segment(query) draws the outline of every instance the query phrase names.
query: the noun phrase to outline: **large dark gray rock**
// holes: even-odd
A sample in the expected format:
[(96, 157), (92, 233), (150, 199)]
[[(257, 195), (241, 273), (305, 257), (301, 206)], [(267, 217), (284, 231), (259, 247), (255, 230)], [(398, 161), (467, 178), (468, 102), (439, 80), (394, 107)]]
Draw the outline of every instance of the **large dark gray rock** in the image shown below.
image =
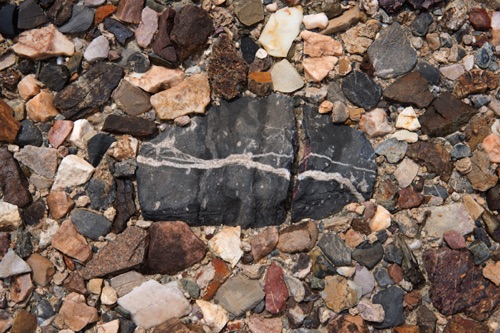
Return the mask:
[(351, 202), (363, 202), (371, 197), (376, 177), (376, 165), (374, 159), (375, 154), (373, 148), (363, 133), (347, 126), (334, 125), (331, 121), (329, 116), (320, 114), (310, 106), (306, 106), (304, 110), (304, 120), (303, 125), (305, 134), (306, 156), (302, 159), (293, 198), (292, 209), (292, 221), (298, 221), (305, 218), (320, 219), (339, 211), (347, 204)]
[(97, 240), (100, 236), (104, 236), (110, 231), (111, 227), (111, 222), (107, 218), (100, 214), (89, 210), (83, 209), (74, 209), (71, 214), (71, 220), (76, 227), (79, 232), (85, 236), (93, 240)]
[(257, 227), (279, 224), (284, 221), (286, 213), (286, 205), (290, 188), (290, 171), (294, 158), (295, 123), (292, 98), (276, 94), (260, 99), (243, 98), (230, 102), (221, 102), (221, 105), (210, 109), (207, 116), (193, 118), (189, 127), (172, 126), (150, 142), (146, 142), (140, 150), (137, 174), (138, 194), (143, 216), (148, 219), (157, 220), (182, 220), (191, 225), (239, 225), (243, 227)]

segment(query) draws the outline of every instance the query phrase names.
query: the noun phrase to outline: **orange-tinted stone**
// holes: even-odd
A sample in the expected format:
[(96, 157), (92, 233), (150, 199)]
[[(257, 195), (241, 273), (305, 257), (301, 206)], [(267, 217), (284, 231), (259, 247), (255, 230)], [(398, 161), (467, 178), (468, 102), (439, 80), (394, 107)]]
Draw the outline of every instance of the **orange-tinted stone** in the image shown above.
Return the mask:
[(14, 110), (2, 99), (0, 99), (0, 141), (6, 141), (12, 144), (15, 140), (20, 127), (20, 123), (15, 120), (13, 116)]
[(54, 148), (58, 148), (65, 140), (71, 132), (73, 128), (73, 122), (68, 120), (56, 120), (53, 126), (50, 130), (48, 136), (49, 142)]
[(59, 219), (65, 216), (74, 206), (74, 201), (63, 191), (51, 191), (47, 197), (47, 204), (49, 208), (50, 213), (53, 219)]
[(96, 25), (103, 22), (105, 18), (109, 16), (115, 12), (117, 7), (111, 4), (109, 4), (99, 7), (95, 12), (94, 23)]
[(401, 325), (403, 326), (395, 327), (393, 329), (395, 333), (420, 333), (420, 330), (418, 326), (412, 325)]
[(207, 287), (202, 293), (202, 298), (207, 301), (211, 299), (215, 294), (219, 288), (231, 274), (231, 271), (226, 263), (222, 260), (218, 258), (214, 258), (211, 263), (215, 272), (214, 278), (209, 282)]

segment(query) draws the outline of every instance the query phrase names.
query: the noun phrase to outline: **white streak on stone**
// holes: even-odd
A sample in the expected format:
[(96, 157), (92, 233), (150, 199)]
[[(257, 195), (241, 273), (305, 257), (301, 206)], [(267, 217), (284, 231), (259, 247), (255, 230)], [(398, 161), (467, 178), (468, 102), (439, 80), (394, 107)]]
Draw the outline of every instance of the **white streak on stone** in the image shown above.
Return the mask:
[(364, 202), (365, 200), (361, 193), (359, 192), (350, 180), (345, 178), (341, 174), (336, 172), (332, 173), (327, 173), (322, 171), (312, 170), (308, 170), (298, 175), (298, 179), (301, 180), (305, 178), (312, 178), (319, 181), (335, 181), (341, 185), (341, 187), (345, 186), (356, 198), (360, 202)]
[(330, 163), (347, 167), (361, 171), (376, 174), (376, 171), (364, 168), (354, 166), (354, 165), (343, 163), (336, 161), (335, 161), (328, 157), (327, 156), (313, 153), (311, 153), (307, 156), (309, 157), (309, 156), (327, 159)]

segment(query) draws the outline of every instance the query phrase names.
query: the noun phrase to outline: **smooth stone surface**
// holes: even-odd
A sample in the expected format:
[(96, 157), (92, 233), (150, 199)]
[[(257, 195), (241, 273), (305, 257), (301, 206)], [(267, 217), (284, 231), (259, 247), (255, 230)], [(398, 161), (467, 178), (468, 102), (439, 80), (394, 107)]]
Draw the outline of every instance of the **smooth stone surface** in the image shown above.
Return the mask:
[(263, 20), (264, 20), (264, 14), (262, 2), (259, 0), (238, 0), (234, 2), (234, 13), (238, 18), (240, 22), (247, 26), (251, 26)]
[(271, 70), (271, 76), (273, 84), (273, 90), (286, 93), (290, 93), (296, 91), (304, 86), (304, 82), (301, 76), (297, 71), (293, 65), (285, 59), (284, 59), (274, 65)]
[(382, 258), (384, 254), (384, 250), (382, 246), (379, 242), (374, 243), (373, 245), (365, 243), (359, 246), (356, 249), (352, 251), (352, 259), (356, 260), (360, 264), (366, 267), (371, 270), (379, 263)]
[(89, 162), (93, 167), (97, 167), (101, 161), (109, 147), (110, 147), (112, 143), (116, 142), (115, 138), (109, 135), (103, 133), (99, 133), (91, 137), (87, 143), (87, 147)]
[(53, 178), (55, 174), (58, 164), (58, 160), (57, 153), (56, 149), (52, 148), (30, 146), (30, 145), (23, 148), (18, 152), (14, 153), (14, 158), (20, 162), (28, 167), (36, 173), (44, 177), (49, 178)]
[(119, 107), (129, 115), (132, 116), (137, 116), (151, 109), (152, 107), (149, 100), (150, 98), (149, 94), (148, 94), (132, 84), (125, 80), (122, 80), (117, 88), (113, 91), (112, 97)]
[(17, 28), (22, 30), (26, 30), (36, 28), (48, 22), (48, 19), (45, 14), (42, 8), (37, 4), (35, 0), (29, 0), (22, 2), (19, 6), (19, 13), (17, 23)]
[(16, 137), (21, 127), (20, 123), (15, 120), (13, 116), (13, 109), (2, 99), (0, 99), (0, 141), (4, 141), (12, 143), (16, 140)]
[(318, 236), (318, 231), (317, 227), (315, 223), (311, 221), (303, 223), (292, 225), (281, 230), (277, 246), (276, 246), (278, 250), (286, 253), (290, 253), (310, 251), (316, 243)]
[(374, 152), (372, 146), (362, 133), (347, 126), (333, 125), (328, 115), (321, 115), (309, 105), (304, 108), (304, 130), (306, 137), (305, 144), (309, 153), (300, 161), (303, 172), (299, 172), (297, 185), (294, 191), (292, 206), (292, 221), (298, 221), (304, 218), (320, 219), (339, 211), (348, 203), (356, 201), (362, 202), (371, 197), (376, 175), (376, 168), (374, 160)]
[(12, 276), (31, 272), (30, 266), (23, 260), (10, 248), (0, 262), (0, 278), (7, 278)]
[(379, 144), (375, 150), (376, 155), (382, 155), (386, 157), (389, 163), (396, 163), (403, 159), (405, 155), (408, 144), (403, 141), (399, 141), (395, 138), (391, 138), (386, 140)]
[(87, 162), (81, 158), (75, 155), (68, 155), (60, 163), (52, 189), (63, 189), (67, 187), (72, 187), (80, 185), (86, 183), (90, 178), (95, 168)]
[(127, 40), (134, 36), (134, 32), (126, 26), (119, 22), (115, 20), (110, 18), (106, 18), (104, 21), (104, 28), (113, 34), (118, 42), (122, 45), (126, 44)]
[(403, 300), (404, 292), (398, 286), (392, 286), (380, 291), (373, 296), (372, 303), (382, 305), (385, 313), (384, 321), (380, 323), (374, 324), (373, 326), (381, 329), (384, 328), (388, 328), (398, 326), (404, 323), (405, 320), (404, 315)]
[[(289, 185), (289, 171), (293, 158), (293, 146), (291, 141), (294, 131), (294, 117), (292, 111), (292, 102), (287, 96), (271, 95), (270, 97), (259, 99), (242, 98), (230, 103), (222, 101), (221, 106), (212, 108), (206, 117), (193, 118), (189, 126), (183, 127), (169, 127), (155, 139), (144, 144), (139, 154), (137, 172), (139, 199), (145, 218), (156, 220), (182, 220), (191, 225), (213, 225), (224, 224), (256, 227), (281, 223), (285, 216), (285, 202), (287, 198)], [(182, 191), (163, 191), (168, 186), (174, 186)], [(229, 132), (224, 130), (225, 126), (230, 126), (237, 130)], [(247, 188), (253, 188), (253, 195), (248, 195)], [(155, 147), (164, 147), (159, 155)], [(178, 156), (182, 156), (183, 163), (177, 163)], [(276, 137), (278, 141), (266, 140), (270, 137)], [(236, 180), (231, 176), (235, 171), (238, 175)], [(206, 141), (214, 144), (193, 144)], [(252, 148), (251, 142), (261, 142)], [(235, 123), (243, 124), (237, 127), (230, 125)], [(170, 137), (176, 137), (175, 143), (171, 141)], [(267, 185), (259, 186), (264, 180)]]
[(101, 214), (89, 210), (83, 209), (76, 209), (71, 212), (70, 218), (73, 223), (79, 232), (85, 236), (93, 240), (97, 240), (100, 236), (104, 236), (110, 231), (111, 227), (111, 222)]
[(118, 134), (128, 134), (138, 138), (151, 136), (157, 131), (155, 123), (146, 119), (137, 117), (121, 116), (112, 114), (107, 116), (102, 128), (102, 130), (108, 132)]
[(88, 30), (91, 26), (94, 20), (94, 11), (86, 6), (75, 5), (73, 6), (71, 19), (63, 25), (58, 28), (59, 31), (65, 34), (74, 34), (84, 32)]
[(26, 103), (26, 111), (30, 119), (35, 122), (45, 122), (52, 119), (59, 114), (53, 104), (53, 97), (51, 93), (46, 90), (44, 90), (36, 96)]
[(109, 42), (105, 36), (99, 36), (93, 40), (87, 47), (84, 53), (84, 57), (86, 61), (91, 62), (102, 60), (108, 58), (108, 54), (110, 50)]
[(429, 237), (436, 238), (442, 238), (444, 233), (451, 230), (454, 230), (458, 232), (463, 236), (472, 232), (474, 228), (474, 221), (467, 210), (462, 203), (455, 203), (447, 206), (435, 207), (429, 208), (430, 214), (426, 222), (426, 224), (423, 230), (427, 233)]
[(219, 257), (230, 264), (234, 268), (239, 261), (243, 254), (243, 252), (241, 249), (241, 229), (239, 226), (235, 227), (230, 227), (226, 226), (211, 239), (208, 244), (212, 253)]
[(370, 60), (375, 70), (375, 75), (381, 78), (392, 78), (406, 73), (413, 69), (417, 61), (417, 54), (410, 42), (399, 23), (394, 23), (381, 31), (380, 35), (370, 46), (367, 51)]
[(149, 7), (145, 7), (142, 11), (141, 16), (141, 23), (135, 31), (135, 35), (137, 44), (143, 48), (147, 48), (151, 43), (154, 35), (158, 29), (158, 13)]
[(417, 71), (408, 74), (398, 79), (386, 88), (383, 92), (384, 99), (405, 105), (413, 105), (419, 108), (425, 108), (431, 103), (435, 96), (429, 91), (429, 82), (422, 74)]
[(253, 308), (264, 299), (265, 294), (259, 282), (255, 280), (251, 280), (240, 275), (238, 275), (229, 279), (220, 287), (215, 296), (215, 300), (227, 310), (235, 316), (240, 316), (249, 310)]
[(60, 226), (57, 230), (52, 239), (52, 246), (56, 249), (69, 256), (78, 260), (83, 263), (90, 259), (92, 255), (92, 251), (90, 245), (86, 242), (85, 238), (79, 233), (73, 223), (69, 220), (65, 220)]
[(121, 0), (118, 5), (116, 13), (116, 17), (120, 20), (128, 23), (139, 24), (141, 19), (141, 13), (144, 6), (144, 0)]
[(282, 268), (278, 264), (272, 263), (269, 267), (266, 274), (264, 290), (266, 294), (265, 299), (265, 307), (267, 311), (273, 314), (278, 314), (282, 312), (286, 307), (286, 302), (289, 296), (289, 292), (287, 286), (285, 282)]
[(375, 107), (380, 99), (382, 94), (382, 90), (380, 86), (365, 73), (357, 71), (353, 71), (342, 80), (342, 90), (349, 101), (358, 106), (362, 107), (367, 110), (369, 110)]
[(259, 38), (259, 43), (264, 46), (269, 55), (276, 57), (286, 57), (289, 50), (294, 40), (297, 36), (299, 34), (303, 16), (302, 11), (302, 7), (298, 6), (299, 7), (289, 7), (281, 9), (271, 15)]

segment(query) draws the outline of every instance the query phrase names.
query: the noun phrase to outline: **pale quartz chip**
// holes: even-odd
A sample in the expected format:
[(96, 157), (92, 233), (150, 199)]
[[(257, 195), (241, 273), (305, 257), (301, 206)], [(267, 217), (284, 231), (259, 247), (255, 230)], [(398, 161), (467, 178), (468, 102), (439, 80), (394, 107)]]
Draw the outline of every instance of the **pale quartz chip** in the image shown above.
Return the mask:
[(260, 48), (259, 48), (256, 53), (255, 56), (259, 59), (265, 59), (268, 55), (268, 54), (264, 49)]
[(303, 18), (303, 23), (306, 29), (314, 29), (318, 28), (321, 29), (325, 29), (328, 25), (328, 18), (325, 13), (321, 13), (317, 14), (305, 15)]
[(389, 211), (382, 206), (378, 205), (374, 215), (371, 219), (369, 223), (369, 225), (372, 231), (375, 232), (387, 229), (391, 224), (391, 215)]
[(466, 71), (469, 71), (473, 69), (474, 67), (475, 59), (474, 55), (469, 55), (465, 57), (464, 56), (463, 61), (462, 59), (463, 65)]
[(97, 133), (87, 119), (80, 119), (75, 121), (73, 125), (73, 129), (68, 139), (67, 138), (68, 142), (81, 149), (86, 149), (87, 141)]
[(273, 84), (273, 89), (280, 92), (289, 93), (293, 92), (303, 87), (304, 83), (302, 77), (295, 68), (288, 60), (284, 59), (273, 66), (271, 70), (271, 76)]
[(396, 128), (400, 128), (405, 129), (410, 131), (414, 131), (418, 130), (421, 126), (418, 120), (418, 118), (413, 108), (411, 107), (407, 107), (399, 114), (397, 120), (396, 124)]
[(465, 73), (465, 70), (463, 65), (459, 64), (451, 64), (453, 65), (445, 66), (440, 68), (440, 73), (447, 78), (451, 80), (455, 80), (463, 74)]
[(73, 56), (75, 49), (74, 44), (68, 38), (58, 31), (54, 25), (51, 24), (47, 26), (39, 29), (34, 29), (22, 32), (17, 39), (19, 41), (14, 45), (12, 46), (12, 50), (18, 55), (30, 58), (34, 60), (42, 60), (53, 57), (62, 55), (67, 56)]
[(259, 42), (271, 56), (280, 57), (286, 57), (293, 42), (299, 33), (303, 15), (303, 11), (301, 6), (294, 7), (287, 7), (279, 10), (271, 15), (259, 39)]
[(397, 131), (391, 135), (391, 138), (395, 138), (400, 141), (404, 141), (410, 143), (414, 143), (418, 141), (418, 134), (416, 133), (411, 132), (407, 130), (401, 130)]
[(80, 185), (86, 183), (90, 178), (95, 168), (83, 159), (75, 155), (67, 155), (62, 161), (57, 172), (56, 179), (53, 185), (52, 190), (61, 189), (68, 187), (72, 187)]

